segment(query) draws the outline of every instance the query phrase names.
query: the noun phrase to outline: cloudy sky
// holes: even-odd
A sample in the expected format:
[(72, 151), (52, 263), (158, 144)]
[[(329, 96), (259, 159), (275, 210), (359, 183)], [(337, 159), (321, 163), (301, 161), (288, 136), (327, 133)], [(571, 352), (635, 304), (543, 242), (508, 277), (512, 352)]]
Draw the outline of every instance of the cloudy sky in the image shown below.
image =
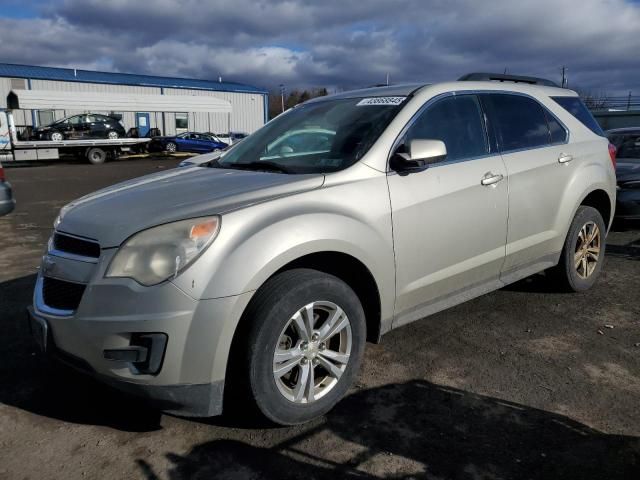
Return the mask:
[(561, 66), (567, 65), (570, 86), (599, 91), (640, 94), (640, 3), (636, 0), (379, 0), (69, 0), (0, 0), (0, 62), (44, 65), (203, 78), (222, 78), (272, 88), (283, 82), (287, 87), (324, 86), (341, 89), (383, 83), (388, 73), (392, 82), (450, 80), (470, 71), (494, 71), (546, 76), (559, 82)]

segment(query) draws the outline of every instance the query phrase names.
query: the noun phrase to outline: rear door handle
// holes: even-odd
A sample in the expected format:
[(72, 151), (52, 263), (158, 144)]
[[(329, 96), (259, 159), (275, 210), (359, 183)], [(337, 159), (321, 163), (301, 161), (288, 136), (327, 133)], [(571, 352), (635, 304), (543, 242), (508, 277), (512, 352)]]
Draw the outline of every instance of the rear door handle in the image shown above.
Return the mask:
[(481, 184), (485, 186), (489, 186), (494, 185), (503, 180), (504, 176), (501, 174), (494, 174), (490, 172), (489, 171), (481, 180)]
[(565, 153), (561, 154), (559, 158), (558, 157), (558, 162), (562, 164), (570, 162), (573, 160), (573, 156), (569, 154), (563, 154)]

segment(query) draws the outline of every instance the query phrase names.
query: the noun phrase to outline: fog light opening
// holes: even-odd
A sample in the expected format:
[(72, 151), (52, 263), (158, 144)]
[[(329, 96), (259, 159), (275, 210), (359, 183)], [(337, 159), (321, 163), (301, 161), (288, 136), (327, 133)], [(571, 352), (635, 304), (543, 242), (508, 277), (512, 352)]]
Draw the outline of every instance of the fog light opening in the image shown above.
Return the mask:
[(132, 334), (130, 343), (132, 347), (139, 347), (147, 350), (148, 353), (145, 359), (131, 363), (137, 373), (144, 374), (155, 375), (159, 373), (162, 367), (168, 338), (166, 334), (162, 333), (136, 333)]
[(168, 336), (163, 333), (131, 333), (130, 346), (119, 349), (110, 349), (104, 350), (103, 355), (106, 360), (129, 363), (134, 374), (141, 374), (155, 375), (160, 372), (164, 358)]

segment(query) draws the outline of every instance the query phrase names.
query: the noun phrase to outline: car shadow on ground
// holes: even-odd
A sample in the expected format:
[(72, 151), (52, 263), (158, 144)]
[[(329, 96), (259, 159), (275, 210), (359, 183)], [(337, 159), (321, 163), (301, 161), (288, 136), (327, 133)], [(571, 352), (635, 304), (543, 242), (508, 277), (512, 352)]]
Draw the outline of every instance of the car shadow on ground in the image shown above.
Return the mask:
[(604, 434), (563, 416), (494, 398), (418, 380), (359, 391), (346, 398), (328, 415), (324, 423), (270, 448), (264, 448), (232, 440), (216, 440), (195, 446), (185, 455), (167, 453), (171, 466), (168, 472), (156, 472), (143, 458), (136, 461), (148, 480), (200, 478), (240, 479), (251, 478), (286, 480), (290, 479), (383, 478), (406, 479), (480, 478), (503, 479), (631, 479), (640, 476), (640, 438)]
[(0, 338), (4, 339), (0, 344), (0, 402), (41, 416), (79, 424), (105, 425), (122, 431), (145, 432), (159, 429), (161, 413), (149, 407), (144, 401), (129, 397), (98, 382), (87, 376), (48, 361), (36, 353), (36, 347), (30, 336), (25, 307), (30, 304), (36, 275), (30, 275), (24, 277), (0, 283)]

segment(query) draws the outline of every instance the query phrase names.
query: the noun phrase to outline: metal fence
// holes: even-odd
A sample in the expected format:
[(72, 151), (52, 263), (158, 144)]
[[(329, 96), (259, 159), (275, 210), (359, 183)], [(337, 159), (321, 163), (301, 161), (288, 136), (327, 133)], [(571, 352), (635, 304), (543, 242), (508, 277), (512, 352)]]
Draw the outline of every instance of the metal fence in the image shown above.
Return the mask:
[(629, 95), (623, 96), (593, 95), (582, 95), (583, 100), (589, 109), (594, 110), (616, 110), (621, 111), (640, 110), (640, 95)]

